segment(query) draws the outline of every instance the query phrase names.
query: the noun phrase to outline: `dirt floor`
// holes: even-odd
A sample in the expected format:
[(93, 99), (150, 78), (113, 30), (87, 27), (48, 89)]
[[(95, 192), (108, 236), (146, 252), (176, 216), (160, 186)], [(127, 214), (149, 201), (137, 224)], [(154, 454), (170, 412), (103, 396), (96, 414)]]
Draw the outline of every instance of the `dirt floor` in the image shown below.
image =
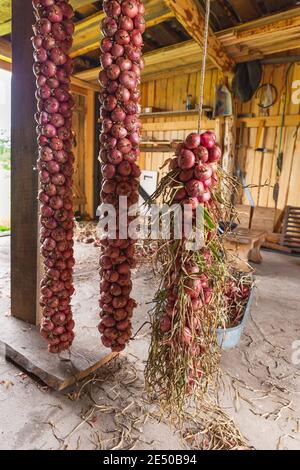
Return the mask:
[[(177, 432), (157, 420), (155, 410), (145, 404), (143, 390), (143, 374), (149, 342), (149, 331), (147, 327), (141, 331), (123, 356), (116, 361), (104, 367), (90, 383), (86, 381), (74, 388), (63, 393), (54, 392), (0, 357), (0, 449), (140, 449), (173, 450), (187, 448)], [(238, 348), (222, 354), (223, 382), (220, 392), (220, 403), (227, 414), (233, 418), (250, 445), (257, 449), (300, 449), (300, 286), (299, 277), (300, 259), (264, 252), (264, 263), (257, 268), (257, 287), (255, 299), (243, 339)], [(98, 248), (77, 243), (76, 295), (73, 302), (77, 320), (77, 335), (86, 338), (87, 344), (99, 342), (99, 337), (96, 327), (98, 319), (97, 315), (98, 281), (97, 264)], [(135, 332), (148, 318), (147, 311), (155, 288), (149, 267), (142, 267), (134, 276), (134, 295), (140, 301), (135, 317)], [(0, 238), (0, 316), (9, 316), (9, 237)]]

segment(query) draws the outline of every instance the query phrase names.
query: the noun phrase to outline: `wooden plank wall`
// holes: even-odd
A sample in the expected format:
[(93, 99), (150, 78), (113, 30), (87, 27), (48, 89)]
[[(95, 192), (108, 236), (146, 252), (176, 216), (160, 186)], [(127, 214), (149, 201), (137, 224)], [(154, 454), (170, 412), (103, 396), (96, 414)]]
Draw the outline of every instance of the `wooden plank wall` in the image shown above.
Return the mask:
[[(245, 171), (248, 184), (258, 186), (268, 184), (263, 187), (252, 188), (253, 197), (256, 205), (271, 208), (276, 207), (273, 198), (273, 187), (276, 181), (276, 165), (279, 145), (281, 116), (284, 100), (285, 79), (289, 64), (273, 65), (264, 65), (262, 83), (271, 83), (275, 85), (278, 91), (278, 100), (270, 110), (270, 117), (278, 117), (274, 125), (264, 129), (258, 146), (262, 148), (264, 131), (265, 133), (265, 146), (272, 151), (264, 155), (255, 151), (260, 120), (265, 120), (255, 98), (244, 104), (236, 102), (235, 107), (236, 114), (246, 114), (253, 113), (257, 119), (247, 121), (243, 139), (244, 149), (238, 150), (237, 155), (241, 168)], [(279, 181), (280, 189), (278, 208), (282, 211), (287, 204), (300, 206), (300, 129), (297, 133), (297, 126), (300, 121), (300, 105), (292, 104), (292, 83), (300, 79), (300, 64), (294, 64), (290, 70), (287, 91), (287, 103), (286, 114), (293, 117), (292, 122), (283, 129), (283, 149), (284, 153), (282, 174)], [(142, 83), (142, 107), (150, 106), (170, 111), (181, 111), (185, 109), (185, 101), (188, 94), (193, 96), (193, 104), (198, 102), (199, 75), (197, 72), (183, 75), (164, 77)], [(161, 117), (143, 117), (143, 136), (148, 139), (165, 140), (182, 139), (187, 133), (196, 129), (196, 116), (173, 116)], [(140, 164), (142, 169), (158, 171), (166, 159), (170, 157), (170, 153), (148, 153), (141, 155)], [(214, 106), (215, 85), (220, 81), (219, 72), (215, 69), (207, 70), (205, 85), (205, 105)], [(211, 120), (209, 126), (217, 131), (220, 123)], [(244, 194), (239, 203), (249, 204)]]
[[(177, 112), (178, 111), (184, 111), (186, 107), (186, 99), (187, 95), (192, 95), (192, 102), (193, 108), (199, 101), (200, 73), (195, 72), (188, 74), (174, 75), (164, 78), (143, 82), (141, 87), (142, 99), (142, 107), (154, 107), (161, 110)], [(175, 115), (174, 116), (152, 117), (143, 117), (143, 137), (150, 141), (153, 140), (177, 140), (184, 139), (187, 134), (197, 130), (197, 116), (194, 114), (185, 116)], [(142, 153), (139, 163), (142, 170), (158, 171), (166, 159), (173, 155), (169, 153), (159, 153)], [(217, 69), (212, 69), (207, 71), (205, 83), (205, 105), (213, 107), (215, 86), (219, 79), (219, 73)], [(207, 121), (206, 126), (211, 129), (215, 129), (215, 121)], [(160, 176), (165, 172), (160, 172)]]
[[(169, 77), (159, 78), (155, 80), (145, 81), (143, 82), (141, 87), (142, 99), (142, 107), (154, 107), (169, 111), (181, 111), (185, 110), (185, 104), (187, 95), (192, 95), (193, 99), (193, 105), (198, 102), (200, 82), (200, 73), (195, 72), (186, 74), (170, 75)], [(214, 95), (215, 87), (220, 77), (220, 72), (216, 69), (209, 69), (206, 74), (205, 85), (205, 105), (212, 106), (214, 105)]]
[[(197, 118), (195, 114), (191, 117), (187, 116), (168, 117), (150, 118), (143, 118), (143, 135), (147, 137), (147, 140), (168, 140), (166, 141), (182, 140), (191, 132), (197, 132)], [(171, 152), (148, 152), (146, 153), (141, 153), (139, 164), (142, 170), (154, 171), (158, 171), (160, 178), (167, 170), (166, 166), (162, 172), (160, 169), (166, 160), (173, 156)], [(216, 120), (204, 120), (205, 128), (215, 130)]]
[(75, 210), (85, 211), (85, 196), (86, 192), (85, 183), (85, 176), (86, 172), (85, 163), (86, 158), (85, 145), (85, 123), (87, 111), (86, 110), (86, 97), (78, 94), (74, 94), (74, 98), (76, 105), (73, 117), (73, 126), (76, 137), (75, 144), (73, 151), (75, 158), (75, 162), (74, 166), (75, 168), (73, 180), (74, 180), (75, 194), (76, 195), (75, 202)]
[[(276, 172), (280, 138), (280, 125), (265, 127), (260, 138), (259, 147), (263, 147), (263, 136), (265, 132), (265, 143), (270, 152), (263, 154), (255, 151), (259, 129), (258, 125), (259, 121), (257, 119), (247, 121), (247, 127), (244, 131), (243, 143), (249, 149), (239, 150), (239, 162), (246, 174), (246, 180), (248, 184), (257, 186), (267, 184), (268, 186), (252, 188), (251, 191), (255, 202), (257, 206), (275, 208), (275, 203), (273, 196), (273, 188), (276, 181)], [(278, 203), (278, 209), (283, 210), (287, 204), (291, 205), (300, 206), (300, 132), (297, 127), (300, 122), (300, 105), (292, 103), (292, 83), (300, 79), (300, 64), (294, 64), (291, 69), (288, 78), (286, 115), (293, 116), (292, 125), (284, 126), (282, 143), (283, 157), (283, 167), (279, 181), (280, 189)], [(262, 83), (272, 83), (278, 89), (278, 100), (270, 110), (269, 116), (280, 116), (283, 110), (285, 95), (285, 81), (289, 64), (269, 65), (264, 66)], [(237, 105), (237, 113), (254, 113), (256, 117), (264, 118), (257, 104), (257, 100), (253, 98), (250, 102)], [(241, 203), (249, 204), (244, 193)], [(277, 125), (281, 122), (279, 118)]]
[(73, 151), (75, 158), (74, 187), (74, 194), (75, 210), (94, 218), (94, 198), (99, 196), (94, 195), (94, 164), (95, 156), (94, 152), (95, 114), (95, 94), (93, 90), (80, 89), (77, 92), (73, 90), (73, 94), (76, 106), (75, 106), (73, 118), (73, 127), (76, 137), (75, 144)]

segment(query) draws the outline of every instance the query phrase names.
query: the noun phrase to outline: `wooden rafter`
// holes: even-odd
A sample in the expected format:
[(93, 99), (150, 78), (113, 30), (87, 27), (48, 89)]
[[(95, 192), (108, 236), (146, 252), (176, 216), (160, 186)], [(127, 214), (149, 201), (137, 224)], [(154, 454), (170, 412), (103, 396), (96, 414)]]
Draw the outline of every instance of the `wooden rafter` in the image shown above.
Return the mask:
[(92, 3), (91, 0), (71, 0), (71, 2), (70, 2), (75, 10), (80, 8), (91, 4)]
[[(195, 0), (164, 0), (166, 4), (174, 14), (177, 19), (191, 36), (202, 48), (203, 46), (204, 19), (199, 6)], [(219, 40), (214, 33), (210, 30), (208, 45), (208, 54), (210, 58), (215, 64), (219, 68), (224, 72), (229, 72), (233, 71), (235, 64), (234, 60), (228, 56)]]
[(11, 43), (8, 41), (1, 38), (0, 39), (0, 60), (4, 61), (5, 62), (11, 63), (12, 51)]
[(282, 33), (283, 31), (287, 34), (291, 31), (297, 30), (299, 33), (300, 21), (300, 7), (298, 7), (283, 13), (268, 16), (261, 19), (249, 22), (239, 26), (215, 33), (219, 40), (225, 45), (232, 45), (237, 43), (239, 44), (245, 41), (254, 40), (264, 40), (265, 38), (277, 33)]
[[(72, 57), (77, 57), (86, 54), (99, 48), (100, 34), (100, 24), (104, 17), (104, 13), (102, 11), (94, 14), (76, 23), (72, 55)], [(156, 8), (148, 8), (146, 15), (147, 27), (150, 28), (174, 17), (173, 13), (169, 11), (165, 5), (163, 5), (158, 9), (156, 4)]]
[[(201, 60), (201, 50), (198, 44), (193, 40), (189, 40), (178, 44), (157, 49), (144, 55), (145, 65), (145, 69), (143, 75), (156, 72), (157, 74), (161, 73), (164, 69), (175, 67), (179, 65), (189, 64), (198, 62), (198, 67)], [(100, 69), (100, 67), (90, 69), (80, 72), (74, 75), (82, 80), (89, 81), (93, 81), (97, 80)]]
[(3, 36), (10, 33), (11, 31), (11, 0), (1, 0), (0, 13), (0, 36)]
[[(11, 33), (11, 8), (12, 0), (1, 0), (0, 11), (0, 36), (3, 36)], [(75, 10), (80, 8), (91, 4), (93, 2), (90, 0), (71, 0), (70, 4), (71, 3)]]
[(300, 7), (283, 13), (274, 15), (233, 28), (217, 33), (218, 38), (229, 53), (235, 58), (237, 62), (258, 58), (262, 58), (267, 55), (274, 53), (278, 53), (297, 48), (299, 43), (300, 31)]

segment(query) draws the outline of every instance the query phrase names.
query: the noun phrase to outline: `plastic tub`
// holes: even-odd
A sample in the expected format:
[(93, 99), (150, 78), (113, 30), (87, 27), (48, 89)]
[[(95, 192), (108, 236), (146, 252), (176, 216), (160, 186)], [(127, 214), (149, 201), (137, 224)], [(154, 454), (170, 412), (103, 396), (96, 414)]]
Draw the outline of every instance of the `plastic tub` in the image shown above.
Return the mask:
[(252, 289), (245, 311), (244, 316), (242, 322), (238, 326), (231, 328), (226, 329), (218, 328), (217, 331), (217, 337), (218, 345), (224, 350), (228, 350), (233, 348), (237, 346), (241, 339), (242, 334), (248, 317), (253, 300), (254, 294), (254, 289)]

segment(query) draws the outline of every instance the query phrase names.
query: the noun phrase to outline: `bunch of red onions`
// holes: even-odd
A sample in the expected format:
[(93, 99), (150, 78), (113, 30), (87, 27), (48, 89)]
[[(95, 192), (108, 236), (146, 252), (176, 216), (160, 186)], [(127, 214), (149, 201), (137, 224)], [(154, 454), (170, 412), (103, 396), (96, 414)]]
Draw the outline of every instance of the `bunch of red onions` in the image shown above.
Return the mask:
[[(137, 203), (139, 198), (138, 194), (140, 171), (137, 162), (140, 153), (139, 149), (141, 124), (138, 118), (140, 107), (139, 82), (144, 65), (142, 57), (143, 33), (145, 31), (144, 6), (141, 0), (104, 0), (103, 7), (106, 16), (102, 24), (103, 39), (101, 43), (101, 64), (103, 69), (100, 73), (99, 80), (102, 90), (100, 94), (102, 131), (100, 138), (101, 149), (99, 156), (103, 179), (101, 193), (101, 201), (106, 204), (111, 204), (119, 211), (119, 196), (127, 197), (128, 207)], [(104, 236), (101, 245), (100, 272), (101, 278), (100, 293), (101, 320), (99, 328), (104, 346), (110, 348), (115, 352), (123, 351), (131, 336), (131, 319), (136, 303), (130, 296), (132, 290), (131, 269), (135, 267), (135, 241), (129, 237), (125, 240), (121, 239), (118, 226), (123, 222), (118, 219), (116, 240)], [(131, 221), (127, 212), (127, 222)]]
[[(196, 211), (199, 205), (204, 208), (211, 222), (209, 227), (205, 226), (204, 235), (205, 245), (197, 251), (190, 250), (185, 237), (181, 240), (172, 239), (167, 245), (164, 241), (160, 249), (159, 262), (163, 267), (161, 287), (154, 299), (156, 303), (153, 325), (153, 334), (146, 374), (148, 389), (160, 394), (169, 404), (184, 400), (184, 396), (203, 382), (208, 381), (208, 377), (216, 362), (213, 351), (217, 351), (216, 345), (211, 338), (219, 311), (217, 306), (215, 313), (211, 312), (212, 303), (216, 300), (215, 291), (218, 273), (218, 263), (216, 253), (218, 249), (217, 222), (218, 202), (215, 196), (215, 189), (219, 186), (217, 172), (222, 150), (216, 143), (216, 137), (213, 132), (207, 131), (200, 133), (192, 133), (176, 148), (176, 156), (170, 161), (170, 172), (161, 183), (160, 194), (166, 195), (168, 204), (178, 203), (190, 207), (190, 215), (193, 228), (196, 228)], [(173, 364), (173, 369), (169, 369), (169, 364)], [(210, 248), (213, 243), (216, 249)], [(169, 187), (174, 189), (169, 192)]]
[(74, 222), (72, 194), (72, 181), (74, 158), (72, 151), (73, 140), (72, 123), (72, 113), (74, 102), (70, 92), (70, 79), (73, 69), (73, 64), (69, 55), (72, 44), (72, 37), (74, 30), (73, 18), (74, 12), (68, 0), (33, 0), (33, 4), (36, 22), (33, 27), (34, 67), (37, 89), (36, 93), (37, 107), (36, 119), (39, 151), (38, 166), (40, 181), (39, 199), (40, 203), (41, 245), (41, 252), (44, 259), (44, 272), (41, 284), (41, 293), (40, 304), (42, 308), (43, 318), (41, 326), (41, 334), (49, 343), (49, 352), (56, 353), (69, 349), (74, 339), (74, 325), (70, 303), (74, 292), (73, 281), (74, 254), (73, 249), (73, 238)]
[(171, 168), (180, 170), (178, 179), (184, 186), (178, 190), (175, 196), (175, 200), (189, 205), (195, 210), (199, 204), (208, 207), (213, 203), (212, 199), (211, 188), (216, 185), (218, 180), (217, 173), (217, 164), (220, 160), (222, 154), (220, 148), (216, 143), (216, 137), (213, 132), (207, 131), (201, 134), (194, 133), (190, 134), (184, 142), (179, 144), (176, 151), (176, 156), (171, 163)]
[[(175, 200), (185, 205), (190, 205), (194, 214), (199, 205), (209, 208), (214, 202), (211, 190), (218, 183), (217, 166), (222, 154), (220, 147), (216, 143), (216, 137), (213, 132), (207, 131), (201, 134), (195, 133), (190, 134), (184, 142), (179, 144), (176, 150), (176, 156), (171, 162), (171, 169), (179, 170), (178, 179), (184, 185), (176, 191)], [(212, 299), (213, 293), (213, 289), (209, 282), (208, 276), (202, 272), (197, 264), (189, 262), (184, 265), (184, 271), (190, 278), (185, 281), (185, 292), (190, 298), (192, 307), (194, 311), (198, 311), (205, 305), (209, 305)], [(167, 313), (166, 317), (162, 317), (161, 328), (164, 333), (167, 329), (167, 325), (171, 330), (171, 323), (170, 319), (174, 314), (174, 310), (177, 299), (172, 290), (168, 298)], [(209, 250), (203, 248), (202, 253), (207, 267), (211, 265), (211, 258)], [(184, 333), (184, 341), (189, 342), (192, 337), (190, 325), (186, 325)], [(213, 234), (208, 233), (208, 238)]]
[(238, 272), (235, 276), (228, 279), (225, 284), (224, 300), (227, 314), (226, 323), (226, 328), (230, 328), (238, 326), (242, 320), (245, 313), (245, 309), (249, 299), (253, 285), (253, 279), (251, 275), (242, 275)]

